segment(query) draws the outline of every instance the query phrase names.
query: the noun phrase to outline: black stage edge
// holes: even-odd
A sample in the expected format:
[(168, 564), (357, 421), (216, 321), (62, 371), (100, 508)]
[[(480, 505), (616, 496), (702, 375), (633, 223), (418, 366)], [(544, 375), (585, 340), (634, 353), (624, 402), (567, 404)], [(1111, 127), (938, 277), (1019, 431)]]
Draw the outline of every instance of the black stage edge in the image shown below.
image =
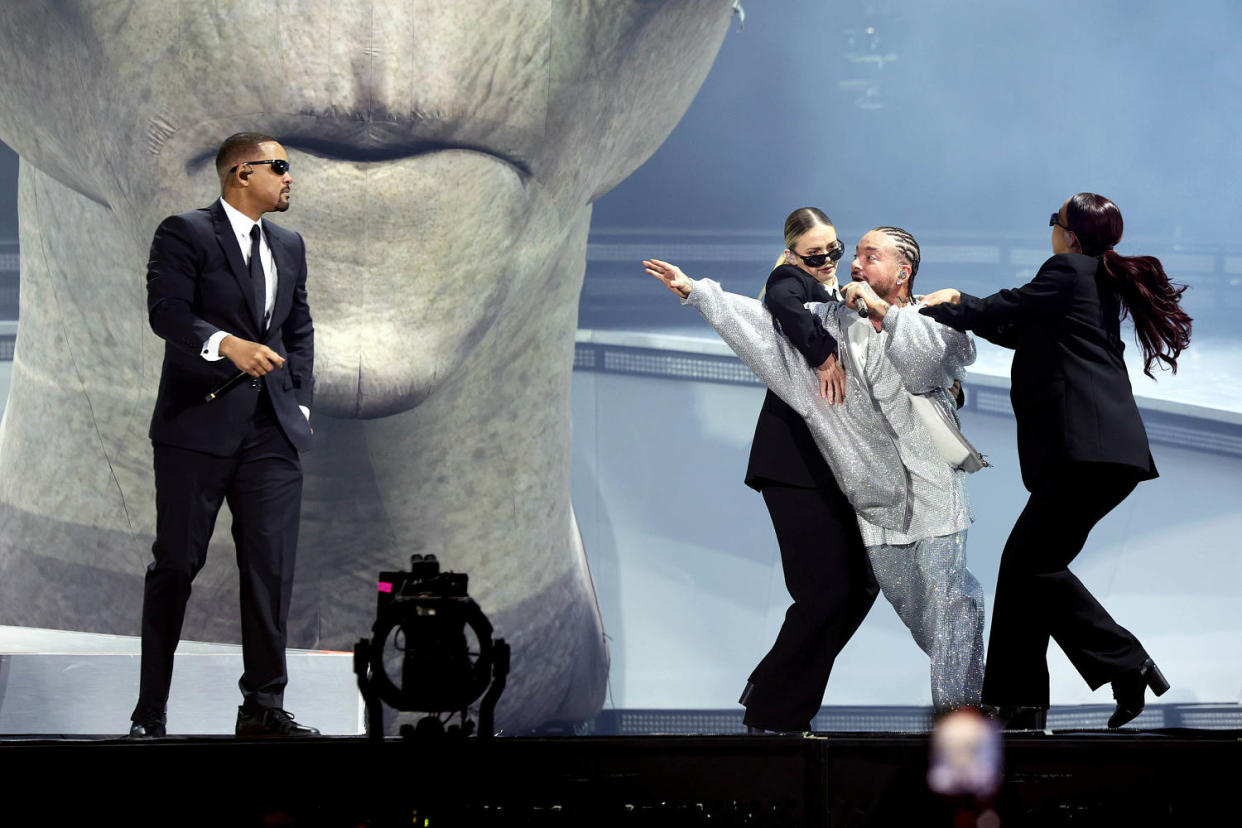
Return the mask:
[[(62, 825), (397, 826), (807, 826), (954, 825), (954, 808), (926, 792), (927, 734), (825, 734), (810, 736), (707, 736), (500, 738), (489, 742), (371, 742), (351, 737), (247, 742), (225, 737), (174, 737), (153, 741), (13, 739), (0, 741), (0, 773), (5, 791), (0, 820), (5, 825)], [(1006, 780), (995, 806), (1003, 826), (1169, 826), (1238, 824), (1242, 731), (1156, 731), (1011, 734), (1005, 737)]]

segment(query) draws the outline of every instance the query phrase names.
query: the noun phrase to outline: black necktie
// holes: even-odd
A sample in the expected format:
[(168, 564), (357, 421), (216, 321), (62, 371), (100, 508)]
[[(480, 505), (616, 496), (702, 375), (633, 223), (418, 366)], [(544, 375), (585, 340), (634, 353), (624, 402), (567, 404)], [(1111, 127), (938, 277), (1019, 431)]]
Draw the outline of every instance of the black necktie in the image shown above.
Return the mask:
[(249, 264), (249, 271), (252, 282), (256, 320), (259, 324), (260, 334), (265, 329), (266, 281), (260, 253), (260, 243), (261, 229), (257, 222), (252, 228), (250, 235), (252, 240)]

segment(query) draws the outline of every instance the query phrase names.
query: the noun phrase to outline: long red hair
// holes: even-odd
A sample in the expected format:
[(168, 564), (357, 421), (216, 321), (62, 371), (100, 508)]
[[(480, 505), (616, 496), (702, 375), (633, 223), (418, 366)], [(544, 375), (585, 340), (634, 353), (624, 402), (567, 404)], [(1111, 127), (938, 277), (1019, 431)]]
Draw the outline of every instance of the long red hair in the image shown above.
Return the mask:
[(1153, 379), (1152, 368), (1159, 362), (1176, 373), (1178, 357), (1189, 345), (1193, 319), (1180, 307), (1180, 300), (1188, 286), (1170, 281), (1159, 259), (1149, 256), (1121, 256), (1113, 248), (1122, 238), (1123, 222), (1119, 208), (1109, 199), (1094, 193), (1077, 193), (1066, 204), (1066, 224), (1075, 233), (1083, 254), (1099, 257), (1103, 270), (1120, 299), (1122, 319), (1131, 316), (1144, 359), (1144, 373)]

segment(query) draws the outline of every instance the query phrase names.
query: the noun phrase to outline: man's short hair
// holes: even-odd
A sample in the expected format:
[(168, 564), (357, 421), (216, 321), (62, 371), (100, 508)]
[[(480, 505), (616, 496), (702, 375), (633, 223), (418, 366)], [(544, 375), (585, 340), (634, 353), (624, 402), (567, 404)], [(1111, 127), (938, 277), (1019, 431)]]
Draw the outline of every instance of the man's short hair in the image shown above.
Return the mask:
[(258, 152), (259, 145), (268, 142), (277, 142), (277, 139), (269, 135), (255, 132), (240, 132), (227, 137), (219, 148), (215, 161), (217, 173), (222, 179), (232, 167), (249, 160), (260, 160), (254, 157)]

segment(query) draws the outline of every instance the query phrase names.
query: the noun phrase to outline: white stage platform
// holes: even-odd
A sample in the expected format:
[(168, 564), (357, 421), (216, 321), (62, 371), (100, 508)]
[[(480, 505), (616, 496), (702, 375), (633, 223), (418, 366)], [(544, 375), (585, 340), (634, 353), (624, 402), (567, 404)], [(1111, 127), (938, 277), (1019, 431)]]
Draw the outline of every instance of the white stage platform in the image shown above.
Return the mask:
[[(140, 642), (138, 637), (0, 626), (0, 734), (101, 735), (126, 733), (138, 690)], [(168, 713), (168, 735), (232, 734), (241, 697), (236, 683), (242, 672), (241, 645), (183, 641), (178, 648)], [(363, 707), (352, 668), (353, 654), (347, 652), (288, 650), (289, 683), (284, 704), (300, 721), (318, 728), (324, 735), (354, 735), (363, 733)]]

